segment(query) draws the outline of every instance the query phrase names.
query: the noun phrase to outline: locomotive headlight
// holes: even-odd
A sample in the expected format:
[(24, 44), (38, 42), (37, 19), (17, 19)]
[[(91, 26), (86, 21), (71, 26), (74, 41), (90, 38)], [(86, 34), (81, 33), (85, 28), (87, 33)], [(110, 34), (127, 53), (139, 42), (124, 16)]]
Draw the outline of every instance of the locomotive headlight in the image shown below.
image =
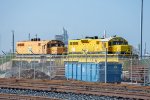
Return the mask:
[(128, 46), (128, 52), (132, 51), (131, 50), (130, 46), (129, 48)]
[(73, 52), (75, 52), (75, 48), (73, 46), (72, 51)]
[(117, 49), (117, 51), (120, 51), (121, 50), (118, 46)]

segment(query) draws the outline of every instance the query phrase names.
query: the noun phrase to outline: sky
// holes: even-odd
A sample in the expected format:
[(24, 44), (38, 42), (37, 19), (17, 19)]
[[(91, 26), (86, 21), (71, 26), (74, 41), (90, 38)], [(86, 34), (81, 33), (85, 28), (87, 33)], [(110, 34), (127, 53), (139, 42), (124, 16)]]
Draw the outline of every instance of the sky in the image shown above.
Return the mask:
[[(30, 33), (32, 38), (34, 38), (36, 34), (43, 40), (48, 40), (54, 39), (55, 34), (63, 34), (63, 26), (67, 30), (69, 35), (69, 39), (76, 39), (83, 38), (86, 36), (97, 36), (102, 37), (105, 29), (108, 37), (115, 35), (120, 36), (128, 40), (130, 44), (137, 48), (140, 41), (140, 14), (141, 0), (0, 0), (0, 52), (5, 51), (6, 52), (12, 50), (12, 30), (16, 31), (15, 32), (15, 42), (24, 40), (28, 40), (28, 34)], [(147, 47), (147, 51), (150, 52), (150, 43), (149, 39), (150, 35), (150, 19), (149, 21), (150, 15), (150, 0), (144, 0), (144, 11), (143, 34), (143, 50), (146, 41)]]

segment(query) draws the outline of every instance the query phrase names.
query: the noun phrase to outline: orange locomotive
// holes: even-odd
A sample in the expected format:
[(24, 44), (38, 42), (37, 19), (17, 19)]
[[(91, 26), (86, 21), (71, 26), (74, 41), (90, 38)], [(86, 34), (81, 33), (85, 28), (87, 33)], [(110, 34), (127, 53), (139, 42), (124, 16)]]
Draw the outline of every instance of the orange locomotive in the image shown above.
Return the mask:
[(16, 47), (16, 52), (19, 54), (48, 54), (59, 55), (63, 54), (66, 50), (66, 47), (65, 47), (63, 42), (56, 40), (41, 40), (38, 38), (33, 38), (35, 39), (31, 39), (31, 41), (23, 41), (17, 42)]

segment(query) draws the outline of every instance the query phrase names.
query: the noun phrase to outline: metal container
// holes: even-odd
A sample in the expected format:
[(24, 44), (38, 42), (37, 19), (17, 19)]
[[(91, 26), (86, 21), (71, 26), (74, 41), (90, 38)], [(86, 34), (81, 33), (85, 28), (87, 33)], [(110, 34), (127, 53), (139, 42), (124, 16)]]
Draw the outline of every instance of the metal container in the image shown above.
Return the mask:
[[(87, 62), (89, 63), (81, 62), (65, 62), (65, 76), (67, 79), (71, 79), (84, 81), (91, 82), (105, 82), (105, 64), (104, 62), (100, 63), (91, 63)], [(121, 82), (122, 66), (121, 64), (117, 63), (107, 63), (107, 72), (106, 70), (107, 74), (107, 82), (111, 82), (112, 83), (117, 82)]]
[[(108, 64), (107, 62), (107, 71), (106, 69), (107, 76), (106, 81), (111, 83), (112, 81), (112, 83), (115, 82), (121, 82), (122, 67), (122, 64), (109, 62)], [(103, 63), (99, 63), (99, 69), (100, 67), (99, 74), (100, 72), (99, 82), (105, 82), (105, 63), (101, 62)]]

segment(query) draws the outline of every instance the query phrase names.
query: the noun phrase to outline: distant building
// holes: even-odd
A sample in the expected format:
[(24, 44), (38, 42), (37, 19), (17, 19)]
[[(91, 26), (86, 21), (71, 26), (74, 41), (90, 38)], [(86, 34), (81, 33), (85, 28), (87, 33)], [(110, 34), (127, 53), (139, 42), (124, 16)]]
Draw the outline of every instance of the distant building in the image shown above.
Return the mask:
[(68, 37), (69, 39), (67, 32), (68, 31), (63, 28), (63, 41), (65, 45), (68, 45)]
[(55, 35), (55, 39), (63, 42), (63, 35)]
[(55, 35), (55, 39), (58, 40), (62, 41), (62, 43), (63, 41), (65, 45), (68, 45), (68, 39), (69, 37), (66, 29), (63, 28), (63, 34), (59, 35)]

